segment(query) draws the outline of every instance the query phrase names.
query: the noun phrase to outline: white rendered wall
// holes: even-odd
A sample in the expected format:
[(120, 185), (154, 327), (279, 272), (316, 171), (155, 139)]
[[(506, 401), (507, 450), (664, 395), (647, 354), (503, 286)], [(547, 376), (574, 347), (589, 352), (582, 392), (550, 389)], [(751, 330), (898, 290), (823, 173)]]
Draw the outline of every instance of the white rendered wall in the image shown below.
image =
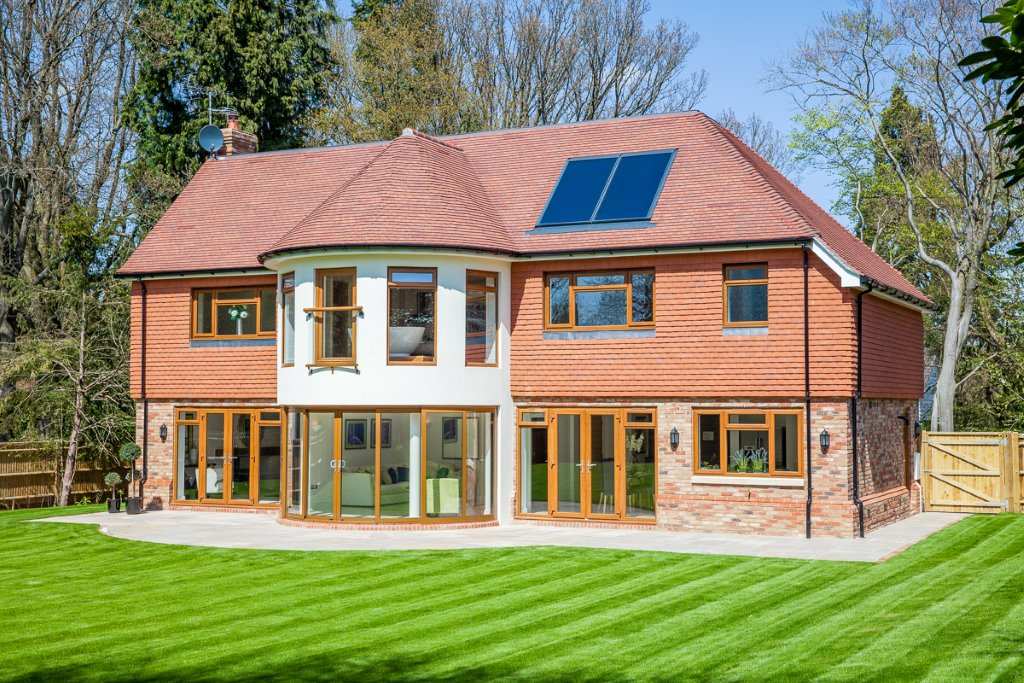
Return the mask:
[[(496, 434), (497, 516), (503, 523), (511, 518), (514, 473), (515, 415), (510, 392), (509, 337), (511, 310), (509, 261), (497, 258), (390, 251), (357, 253), (349, 252), (275, 259), (267, 264), (279, 273), (295, 272), (295, 355), (293, 367), (281, 367), (278, 353), (278, 402), (285, 406), (308, 407), (398, 407), (497, 407)], [(435, 324), (436, 366), (387, 365), (387, 272), (389, 267), (428, 267), (437, 269), (437, 295)], [(364, 310), (356, 325), (356, 368), (306, 368), (313, 360), (313, 321), (301, 310), (315, 306), (315, 269), (356, 267), (357, 302)], [(498, 310), (498, 367), (467, 367), (465, 361), (465, 286), (467, 269), (499, 273)]]

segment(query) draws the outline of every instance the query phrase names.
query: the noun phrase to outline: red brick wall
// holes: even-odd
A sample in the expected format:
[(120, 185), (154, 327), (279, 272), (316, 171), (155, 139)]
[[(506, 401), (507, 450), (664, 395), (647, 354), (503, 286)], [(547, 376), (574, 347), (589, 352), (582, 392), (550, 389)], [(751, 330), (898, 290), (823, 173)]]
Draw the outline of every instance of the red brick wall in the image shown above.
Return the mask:
[[(144, 503), (148, 509), (163, 509), (168, 507), (173, 500), (173, 478), (175, 433), (174, 412), (176, 408), (214, 406), (237, 407), (273, 405), (273, 401), (235, 401), (181, 399), (183, 400), (149, 400), (148, 451), (148, 478), (144, 492), (145, 496)], [(143, 407), (141, 402), (136, 402), (136, 442), (142, 448)], [(160, 441), (159, 431), (162, 424), (167, 426), (168, 436), (165, 442)]]
[(863, 296), (862, 346), (863, 359), (862, 382), (862, 396), (869, 398), (902, 398), (918, 400), (924, 392), (923, 316), (920, 311), (902, 306), (873, 295)]
[[(200, 287), (275, 284), (274, 276), (218, 278), (147, 280), (146, 394), (148, 398), (217, 399), (276, 399), (276, 346), (212, 346), (207, 343), (192, 344), (190, 337), (191, 315), (191, 289)], [(142, 309), (141, 284), (135, 281), (132, 286), (131, 309), (131, 391), (133, 398), (141, 398), (141, 325)]]
[[(658, 397), (705, 396), (780, 397), (802, 396), (804, 388), (803, 287), (802, 255), (799, 249), (770, 250), (573, 261), (513, 263), (512, 272), (511, 382), (513, 395), (564, 397), (643, 396)], [(543, 322), (544, 272), (621, 267), (654, 267), (656, 271), (656, 336), (651, 338), (588, 340), (544, 339)], [(814, 394), (832, 396), (853, 395), (855, 338), (852, 293), (839, 287), (837, 278), (812, 255), (810, 276), (812, 377)], [(722, 264), (765, 261), (769, 267), (769, 319), (767, 336), (724, 336), (722, 322)]]
[(913, 422), (917, 417), (916, 401), (896, 400), (875, 400), (863, 399), (860, 403), (858, 432), (859, 436), (858, 453), (861, 496), (865, 497), (885, 492), (897, 487), (906, 488), (906, 475), (910, 433), (905, 423), (898, 418), (903, 417)]

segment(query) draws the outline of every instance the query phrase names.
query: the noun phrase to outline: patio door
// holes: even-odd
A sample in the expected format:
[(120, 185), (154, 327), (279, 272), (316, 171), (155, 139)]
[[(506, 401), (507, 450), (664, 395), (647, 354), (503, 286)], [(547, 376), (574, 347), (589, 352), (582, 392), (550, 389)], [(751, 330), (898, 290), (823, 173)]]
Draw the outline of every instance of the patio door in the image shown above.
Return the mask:
[(617, 493), (621, 488), (623, 465), (623, 451), (619, 436), (617, 410), (551, 410), (549, 437), (552, 442), (549, 447), (550, 459), (549, 464), (553, 474), (549, 479), (549, 500), (555, 503), (551, 506), (552, 516), (588, 519), (616, 519), (621, 513)]
[(210, 410), (202, 413), (201, 421), (202, 435), (198, 461), (198, 500), (202, 502), (238, 505), (271, 504), (280, 500), (280, 461), (281, 435), (280, 412), (275, 410)]

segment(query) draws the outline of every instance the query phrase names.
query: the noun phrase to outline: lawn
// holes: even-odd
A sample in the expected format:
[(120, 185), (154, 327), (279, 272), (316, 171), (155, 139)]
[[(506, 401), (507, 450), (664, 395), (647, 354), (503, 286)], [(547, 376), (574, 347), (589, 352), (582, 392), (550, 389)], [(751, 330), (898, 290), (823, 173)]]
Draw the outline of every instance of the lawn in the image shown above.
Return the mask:
[(879, 565), (559, 548), (377, 553), (296, 552), (204, 549), (128, 542), (103, 536), (92, 526), (23, 523), (46, 512), (0, 512), (0, 680), (310, 680), (451, 679), (612, 680), (637, 679), (1024, 680), (1024, 516), (971, 517)]

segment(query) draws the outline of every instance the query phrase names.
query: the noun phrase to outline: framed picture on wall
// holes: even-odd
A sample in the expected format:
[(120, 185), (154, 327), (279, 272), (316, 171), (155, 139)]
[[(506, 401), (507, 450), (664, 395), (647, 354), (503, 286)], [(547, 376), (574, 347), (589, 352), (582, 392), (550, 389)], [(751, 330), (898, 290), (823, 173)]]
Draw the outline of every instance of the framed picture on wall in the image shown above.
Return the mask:
[[(392, 420), (383, 418), (381, 420), (381, 447), (389, 450), (392, 446), (391, 438)], [(371, 449), (375, 448), (376, 438), (375, 434), (376, 432), (375, 426), (371, 424), (369, 427), (369, 444)]]
[(368, 439), (367, 431), (369, 422), (365, 419), (344, 419), (345, 437), (345, 449), (367, 449)]
[(459, 423), (462, 418), (456, 417), (443, 417), (441, 426), (442, 446), (442, 459), (455, 460), (461, 460), (461, 449), (458, 445), (459, 435)]

